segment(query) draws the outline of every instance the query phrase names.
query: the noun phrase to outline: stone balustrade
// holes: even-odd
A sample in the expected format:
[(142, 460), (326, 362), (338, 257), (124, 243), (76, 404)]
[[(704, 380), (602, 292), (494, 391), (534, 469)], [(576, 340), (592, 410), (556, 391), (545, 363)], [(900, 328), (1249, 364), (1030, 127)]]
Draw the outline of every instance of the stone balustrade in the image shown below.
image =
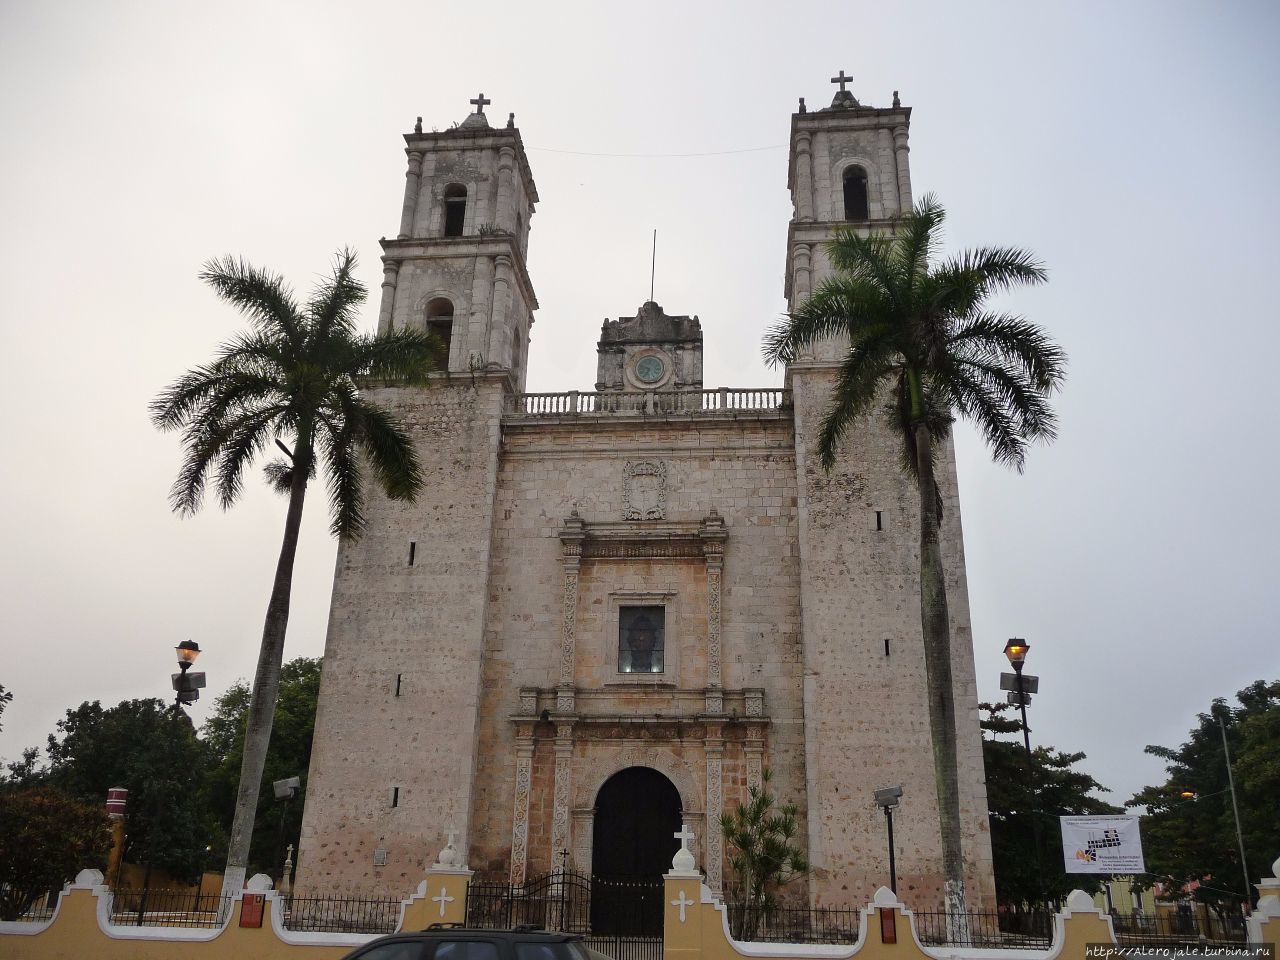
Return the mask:
[(779, 414), (791, 408), (791, 391), (781, 388), (721, 388), (717, 389), (670, 391), (572, 391), (556, 393), (534, 393), (510, 394), (504, 398), (503, 416), (511, 419), (589, 416), (736, 415), (744, 412), (754, 414)]

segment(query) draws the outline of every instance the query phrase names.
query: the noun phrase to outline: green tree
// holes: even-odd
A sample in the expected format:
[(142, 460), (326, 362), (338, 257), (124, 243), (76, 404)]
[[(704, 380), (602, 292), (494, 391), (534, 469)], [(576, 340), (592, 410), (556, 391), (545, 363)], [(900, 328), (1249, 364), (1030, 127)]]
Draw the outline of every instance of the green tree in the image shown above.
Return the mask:
[[(14, 695), (11, 691), (7, 691), (3, 685), (0, 685), (0, 716), (2, 716), (6, 707), (12, 700)], [(0, 730), (3, 729), (2, 724), (0, 724)]]
[[(1010, 705), (982, 703), (979, 707), (988, 715), (982, 720), (984, 761), (997, 897), (999, 903), (1021, 909), (1042, 909), (1061, 902), (1076, 887), (1093, 893), (1102, 887), (1097, 879), (1084, 875), (1067, 875), (1062, 864), (1060, 816), (1115, 814), (1122, 810), (1091, 795), (1108, 789), (1074, 766), (1086, 758), (1084, 752), (1066, 753), (1049, 746), (1036, 746), (1029, 757), (1022, 740), (1022, 721), (1004, 716)], [(1005, 735), (1015, 735), (1013, 740), (999, 739)], [(1040, 835), (1037, 849), (1036, 827)]]
[(241, 495), (245, 471), (274, 440), (288, 458), (267, 464), (268, 479), (288, 497), (285, 526), (252, 686), (234, 819), (229, 840), (225, 879), (226, 889), (239, 889), (244, 880), (281, 674), (295, 556), (307, 487), (322, 462), (327, 476), (332, 532), (348, 540), (358, 537), (365, 525), (363, 475), (366, 467), (389, 498), (412, 501), (420, 484), (419, 462), (407, 434), (389, 413), (364, 398), (356, 387), (359, 378), (406, 383), (423, 383), (441, 353), (437, 339), (409, 329), (369, 338), (356, 332), (357, 313), (367, 291), (353, 276), (357, 258), (347, 250), (338, 256), (331, 275), (300, 305), (282, 278), (229, 257), (207, 263), (201, 275), (219, 297), (240, 310), (250, 321), (251, 329), (223, 346), (215, 360), (186, 373), (152, 401), (152, 420), (162, 430), (181, 430), (185, 457), (170, 496), (174, 510), (187, 516), (201, 509), (207, 481), (213, 480), (221, 507), (230, 508)]
[(733, 874), (731, 890), (732, 909), (732, 935), (739, 940), (753, 940), (773, 917), (777, 906), (777, 892), (783, 886), (808, 872), (808, 863), (795, 842), (797, 831), (797, 808), (792, 804), (777, 805), (775, 796), (769, 789), (771, 771), (763, 771), (763, 785), (749, 787), (747, 802), (739, 804), (735, 810), (721, 814), (720, 829), (727, 844), (731, 847), (730, 864)]
[(1127, 801), (1126, 806), (1147, 808), (1143, 824), (1145, 863), (1154, 879), (1164, 881), (1170, 894), (1181, 897), (1188, 886), (1194, 887), (1193, 898), (1222, 910), (1237, 907), (1242, 899), (1253, 900), (1254, 889), (1245, 890), (1223, 746), (1223, 726), (1230, 751), (1250, 885), (1259, 882), (1280, 849), (1280, 824), (1275, 815), (1276, 799), (1280, 794), (1280, 681), (1257, 681), (1237, 693), (1238, 708), (1221, 698), (1213, 700), (1208, 713), (1200, 713), (1187, 741), (1177, 749), (1148, 745), (1144, 751), (1166, 761), (1167, 778), (1163, 784), (1148, 786)]
[(109, 821), (101, 806), (78, 801), (53, 788), (42, 786), (0, 791), (0, 920), (15, 920), (21, 917), (37, 899), (71, 879), (82, 869), (103, 866), (111, 842)]
[(125, 700), (107, 709), (95, 700), (68, 711), (46, 742), (46, 763), (38, 768), (36, 750), (25, 751), (23, 764), (9, 764), (8, 793), (24, 787), (49, 787), (80, 803), (101, 807), (109, 788), (119, 786), (129, 789), (125, 858), (160, 867), (179, 880), (194, 879), (203, 870), (206, 847), (216, 839), (216, 829), (206, 803), (205, 782), (210, 758), (187, 716), (156, 699)]
[[(272, 734), (261, 783), (248, 869), (277, 877), (283, 862), (283, 846), (299, 835), (310, 759), (322, 661), (317, 658), (297, 658), (283, 664), (272, 729)], [(247, 682), (237, 681), (214, 702), (213, 711), (201, 729), (204, 739), (215, 759), (208, 785), (211, 806), (223, 830), (231, 831), (251, 693)], [(303, 785), (297, 796), (287, 803), (274, 798), (272, 782), (294, 776), (300, 776)]]
[(1065, 355), (1039, 328), (1020, 317), (986, 310), (988, 296), (1020, 284), (1037, 284), (1047, 279), (1045, 270), (1030, 252), (1012, 248), (980, 248), (934, 263), (946, 211), (929, 195), (888, 234), (873, 232), (865, 237), (843, 228), (826, 247), (834, 272), (794, 313), (782, 319), (766, 336), (764, 355), (771, 364), (792, 362), (803, 348), (835, 336), (848, 342), (818, 439), (818, 454), (827, 471), (834, 467), (844, 434), (854, 422), (879, 414), (902, 441), (902, 464), (917, 486), (919, 498), (920, 598), (929, 717), (940, 817), (947, 909), (951, 917), (963, 917), (965, 906), (949, 613), (939, 529), (942, 507), (934, 472), (938, 447), (949, 434), (955, 413), (977, 424), (996, 460), (1021, 471), (1028, 442), (1055, 437), (1055, 416), (1047, 400), (1064, 379)]

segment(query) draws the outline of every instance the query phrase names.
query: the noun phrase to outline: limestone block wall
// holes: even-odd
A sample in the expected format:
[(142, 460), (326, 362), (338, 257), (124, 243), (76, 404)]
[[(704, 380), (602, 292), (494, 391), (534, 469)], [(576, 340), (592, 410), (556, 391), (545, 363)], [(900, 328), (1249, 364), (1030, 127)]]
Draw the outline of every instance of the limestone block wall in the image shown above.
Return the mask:
[[(565, 585), (559, 530), (575, 508), (587, 524), (620, 521), (623, 515), (623, 470), (629, 460), (663, 460), (667, 465), (666, 520), (697, 523), (713, 509), (723, 516), (726, 530), (722, 599), (723, 686), (727, 689), (761, 687), (770, 724), (765, 762), (773, 768), (779, 794), (804, 808), (803, 728), (795, 466), (790, 418), (729, 420), (656, 418), (641, 422), (604, 417), (554, 423), (506, 423), (497, 483), (490, 589), (471, 862), (479, 871), (502, 875), (511, 854), (517, 733), (509, 717), (520, 712), (519, 687), (555, 688), (559, 675)], [(695, 715), (705, 710), (707, 619), (707, 571), (701, 559), (629, 561), (583, 560), (576, 607), (578, 712), (594, 716)], [(687, 811), (698, 816), (706, 809), (705, 746), (689, 728), (678, 739), (641, 742), (594, 733), (576, 735), (571, 768), (574, 824), (571, 844), (579, 861), (590, 853), (582, 840), (599, 780), (633, 762), (657, 767), (676, 783)], [(668, 626), (671, 663), (660, 688), (639, 687), (616, 676), (616, 595), (628, 592), (672, 595)], [(546, 797), (554, 758), (544, 739), (555, 735), (552, 723), (537, 729), (529, 826), (529, 873), (549, 868), (553, 851)], [(724, 804), (736, 803), (744, 787), (742, 747), (726, 733)]]
[[(424, 483), (416, 503), (391, 502), (370, 489), (367, 532), (358, 542), (339, 545), (296, 882), (299, 894), (401, 895), (411, 890), (452, 828), (464, 843), (469, 836), (486, 609), (503, 380), (482, 377), (449, 379), (427, 388), (370, 390), (370, 399), (392, 410), (412, 435), (422, 462)], [(377, 850), (385, 851), (386, 865), (374, 865)]]
[[(817, 903), (854, 903), (868, 898), (889, 877), (884, 818), (871, 799), (874, 789), (901, 784), (905, 794), (895, 817), (899, 892), (917, 905), (941, 901), (941, 859), (919, 610), (917, 495), (898, 464), (898, 444), (878, 422), (859, 425), (846, 439), (846, 452), (830, 475), (823, 471), (816, 454), (816, 436), (835, 376), (831, 367), (795, 365), (789, 371), (796, 416), (796, 456), (805, 670), (806, 768), (808, 776), (810, 857), (815, 868), (811, 888)], [(945, 504), (943, 539), (950, 607), (965, 855), (971, 910), (994, 906), (994, 892), (968, 603), (953, 453), (945, 448), (938, 473)]]

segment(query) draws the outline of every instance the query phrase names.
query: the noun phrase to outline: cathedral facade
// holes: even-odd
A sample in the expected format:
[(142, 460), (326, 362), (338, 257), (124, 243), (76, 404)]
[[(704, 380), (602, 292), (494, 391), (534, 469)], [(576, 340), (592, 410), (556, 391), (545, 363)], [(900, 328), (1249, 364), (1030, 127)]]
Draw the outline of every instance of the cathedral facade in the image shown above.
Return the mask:
[[(453, 832), (463, 862), (483, 875), (519, 883), (561, 866), (609, 876), (655, 876), (668, 867), (681, 821), (693, 828), (695, 855), (713, 890), (732, 880), (718, 821), (769, 774), (769, 789), (799, 809), (799, 842), (814, 868), (801, 887), (815, 905), (862, 904), (889, 877), (885, 823), (872, 791), (901, 784), (904, 794), (895, 818), (899, 892), (919, 906), (940, 901), (941, 856), (921, 639), (916, 492), (898, 464), (898, 443), (878, 421), (851, 431), (831, 472), (816, 460), (816, 435), (834, 383), (839, 346), (826, 344), (787, 366), (783, 387), (724, 388), (703, 384), (701, 320), (648, 303), (600, 330), (596, 389), (525, 393), (526, 360), (537, 301), (524, 259), (538, 194), (517, 128), (489, 126), (483, 94), (466, 120), (448, 131), (407, 134), (408, 172), (399, 236), (385, 240), (380, 329), (425, 328), (448, 342), (448, 366), (427, 389), (372, 385), (368, 393), (406, 424), (424, 464), (425, 484), (413, 504), (370, 496), (367, 534), (339, 547), (296, 884), (299, 892), (407, 894)], [(786, 238), (786, 296), (793, 307), (830, 271), (822, 243), (839, 227), (886, 231), (912, 206), (908, 156), (909, 107), (866, 107), (843, 89), (829, 107), (792, 115), (788, 180), (794, 210)], [(963, 835), (971, 910), (995, 904), (954, 456), (948, 446), (940, 460), (948, 586), (951, 602)]]

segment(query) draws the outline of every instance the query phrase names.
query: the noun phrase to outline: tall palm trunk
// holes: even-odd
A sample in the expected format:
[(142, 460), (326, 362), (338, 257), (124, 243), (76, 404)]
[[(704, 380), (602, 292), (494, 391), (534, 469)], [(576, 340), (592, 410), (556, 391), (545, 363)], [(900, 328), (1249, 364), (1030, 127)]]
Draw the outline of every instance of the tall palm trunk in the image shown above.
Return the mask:
[(954, 943), (967, 941), (967, 925), (964, 868), (962, 853), (955, 714), (948, 604), (939, 532), (938, 494), (933, 466), (932, 439), (928, 425), (922, 417), (914, 425), (920, 504), (920, 585), (921, 617), (925, 656), (927, 696), (943, 856), (944, 894), (950, 940)]
[(283, 540), (264, 626), (249, 708), (235, 811), (230, 836), (223, 885), (223, 896), (237, 895), (244, 886), (260, 789), (272, 728), (279, 687), (290, 607), (292, 578), (312, 454), (310, 426), (300, 423), (294, 451), (291, 484)]

